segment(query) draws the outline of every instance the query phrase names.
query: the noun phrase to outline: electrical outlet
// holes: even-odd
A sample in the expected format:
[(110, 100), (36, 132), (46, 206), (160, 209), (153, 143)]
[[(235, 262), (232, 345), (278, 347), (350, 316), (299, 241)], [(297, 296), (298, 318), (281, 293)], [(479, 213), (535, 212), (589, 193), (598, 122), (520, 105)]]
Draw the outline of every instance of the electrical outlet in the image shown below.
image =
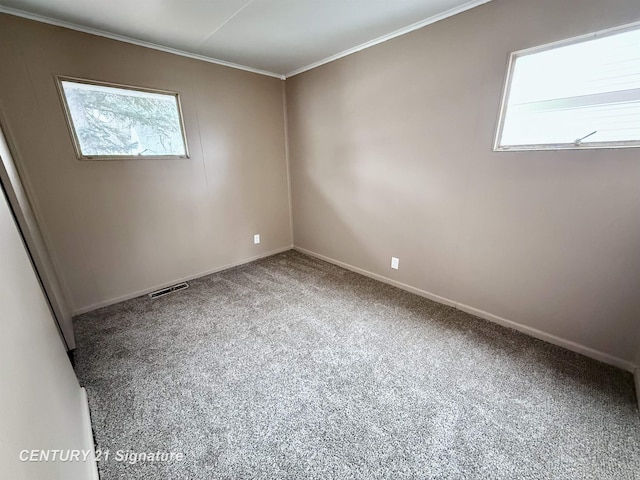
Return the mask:
[(259, 244), (260, 242), (260, 234), (256, 234), (253, 236), (254, 244)]
[(398, 270), (399, 268), (399, 258), (395, 257), (392, 257), (391, 262), (391, 268), (394, 269)]

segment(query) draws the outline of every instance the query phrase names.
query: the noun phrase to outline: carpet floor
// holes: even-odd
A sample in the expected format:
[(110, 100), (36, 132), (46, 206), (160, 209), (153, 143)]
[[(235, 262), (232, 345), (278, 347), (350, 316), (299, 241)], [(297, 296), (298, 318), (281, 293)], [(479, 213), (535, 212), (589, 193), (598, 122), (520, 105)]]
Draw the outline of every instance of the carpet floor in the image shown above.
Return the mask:
[[(103, 452), (99, 467), (102, 480), (123, 479), (394, 479), (640, 479), (640, 423), (631, 374), (307, 256), (291, 251), (189, 282), (191, 288), (153, 301), (145, 296), (79, 316), (74, 320), (78, 344), (74, 364), (81, 384), (87, 388), (97, 449)], [(184, 453), (184, 460), (137, 459), (129, 453)]]

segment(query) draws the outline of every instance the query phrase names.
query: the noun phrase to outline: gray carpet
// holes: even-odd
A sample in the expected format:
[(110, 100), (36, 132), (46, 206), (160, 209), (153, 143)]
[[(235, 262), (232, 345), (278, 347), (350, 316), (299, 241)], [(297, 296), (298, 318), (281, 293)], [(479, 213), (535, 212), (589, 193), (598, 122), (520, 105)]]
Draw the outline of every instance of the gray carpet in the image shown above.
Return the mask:
[[(190, 282), (190, 289), (155, 300), (142, 297), (80, 316), (75, 321), (77, 339), (76, 368), (81, 384), (87, 388), (98, 449), (111, 451), (109, 459), (100, 463), (101, 479), (498, 479), (640, 479), (640, 423), (630, 374), (315, 259), (291, 251)], [(149, 461), (132, 464), (114, 459), (117, 450), (139, 452), (184, 452), (186, 459), (172, 462)]]

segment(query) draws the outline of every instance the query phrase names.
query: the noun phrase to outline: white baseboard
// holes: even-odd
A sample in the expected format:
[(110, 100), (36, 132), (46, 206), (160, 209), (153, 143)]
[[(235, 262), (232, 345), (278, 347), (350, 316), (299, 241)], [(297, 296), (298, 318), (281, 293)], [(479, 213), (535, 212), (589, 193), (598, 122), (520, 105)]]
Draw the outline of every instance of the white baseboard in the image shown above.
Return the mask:
[(87, 480), (99, 480), (98, 468), (97, 467), (95, 447), (94, 442), (91, 423), (90, 413), (87, 394), (85, 388), (80, 388), (80, 392), (82, 407), (82, 420), (84, 429), (85, 443), (84, 449), (92, 451), (86, 463), (88, 471), (87, 476)]
[(167, 283), (160, 284), (129, 294), (111, 299), (74, 310), (73, 316), (79, 315), (108, 306), (132, 299), (175, 284), (189, 281), (228, 269), (258, 260), (267, 257), (293, 249), (293, 245), (284, 247), (238, 261), (185, 277), (173, 280)]
[(602, 362), (630, 372), (636, 372), (636, 383), (638, 387), (638, 371), (635, 364), (631, 362), (579, 344), (513, 321), (498, 316), (490, 313), (420, 289), (334, 259), (294, 245), (294, 250), (325, 261), (382, 282), (389, 284), (439, 303), (447, 305), (484, 319), (521, 332), (541, 340), (548, 342)]
[(351, 265), (300, 247), (294, 246), (293, 249), (304, 254), (311, 256), (360, 274), (379, 281), (389, 284), (439, 303), (454, 307), (455, 307), (457, 303), (448, 299), (414, 287), (409, 285)]
[(460, 310), (500, 325), (514, 329), (535, 338), (563, 347), (567, 349), (602, 362), (630, 372), (633, 372), (636, 367), (633, 363), (577, 343), (542, 331), (498, 316), (457, 302), (456, 308)]

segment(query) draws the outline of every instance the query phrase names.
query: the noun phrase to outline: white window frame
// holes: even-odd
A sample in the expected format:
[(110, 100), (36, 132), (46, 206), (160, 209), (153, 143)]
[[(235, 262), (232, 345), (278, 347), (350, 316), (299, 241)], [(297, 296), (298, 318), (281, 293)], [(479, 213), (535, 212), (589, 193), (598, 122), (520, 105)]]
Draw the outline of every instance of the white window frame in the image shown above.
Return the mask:
[[(186, 159), (190, 158), (179, 92), (150, 88), (129, 85), (61, 75), (54, 75), (55, 82), (57, 86), (58, 92), (64, 111), (64, 115), (77, 159), (82, 160), (151, 160), (174, 159)], [(90, 85), (103, 86), (143, 92), (175, 96), (182, 138), (184, 145), (185, 155), (83, 155), (80, 145), (63, 88), (62, 81), (66, 81)]]
[(583, 142), (578, 145), (574, 143), (517, 145), (500, 146), (502, 137), (513, 75), (517, 58), (528, 55), (580, 43), (598, 38), (610, 36), (632, 30), (640, 29), (640, 22), (633, 23), (607, 29), (526, 49), (515, 51), (510, 54), (505, 79), (499, 113), (493, 151), (499, 152), (518, 151), (542, 151), (575, 150), (611, 149), (634, 148), (640, 147), (640, 140), (608, 142)]

